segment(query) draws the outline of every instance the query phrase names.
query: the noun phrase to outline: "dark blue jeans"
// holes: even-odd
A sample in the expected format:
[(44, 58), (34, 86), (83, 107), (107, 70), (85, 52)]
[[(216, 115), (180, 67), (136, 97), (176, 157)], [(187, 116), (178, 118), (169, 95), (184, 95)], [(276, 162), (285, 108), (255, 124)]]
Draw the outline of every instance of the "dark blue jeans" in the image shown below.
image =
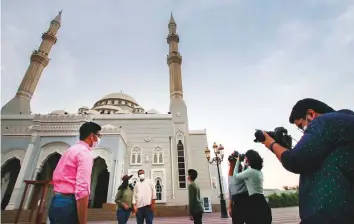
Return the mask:
[(53, 196), (49, 209), (48, 214), (50, 222), (50, 224), (78, 224), (78, 217), (77, 212), (76, 201), (74, 195), (70, 196), (69, 196), (57, 194)]
[(152, 211), (150, 204), (149, 206), (145, 206), (140, 208), (139, 207), (136, 216), (137, 224), (144, 224), (144, 220), (146, 220), (146, 224), (152, 224), (153, 222), (154, 215), (153, 210)]
[(122, 208), (118, 208), (116, 212), (118, 224), (126, 224), (128, 221), (131, 213), (131, 209), (128, 209), (126, 210)]

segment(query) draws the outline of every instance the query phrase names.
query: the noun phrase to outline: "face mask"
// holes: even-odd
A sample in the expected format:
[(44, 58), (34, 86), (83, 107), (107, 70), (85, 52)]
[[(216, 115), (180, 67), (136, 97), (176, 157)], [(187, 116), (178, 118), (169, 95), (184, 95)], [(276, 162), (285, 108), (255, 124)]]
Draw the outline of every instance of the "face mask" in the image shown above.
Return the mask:
[(100, 140), (98, 137), (98, 141), (94, 142), (93, 143), (92, 148), (94, 148), (98, 147)]
[(305, 118), (306, 122), (306, 125), (304, 125), (302, 130), (304, 131), (308, 128), (308, 124), (311, 122), (308, 118), (308, 116), (307, 114)]
[(145, 175), (144, 174), (140, 174), (139, 176), (140, 180), (144, 180), (145, 179)]

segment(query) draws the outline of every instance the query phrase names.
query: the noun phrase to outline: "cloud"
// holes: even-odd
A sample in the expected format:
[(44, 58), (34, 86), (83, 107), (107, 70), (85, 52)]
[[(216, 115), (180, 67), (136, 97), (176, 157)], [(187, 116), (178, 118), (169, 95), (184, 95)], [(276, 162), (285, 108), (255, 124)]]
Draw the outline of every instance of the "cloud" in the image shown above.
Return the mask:
[(305, 97), (313, 97), (324, 101), (334, 107), (353, 109), (354, 57), (354, 5), (352, 1), (319, 0), (290, 2), (286, 1), (241, 1), (221, 0), (169, 1), (155, 0), (148, 3), (144, 1), (121, 1), (107, 0), (103, 5), (96, 0), (75, 2), (66, 0), (45, 2), (36, 0), (26, 3), (14, 0), (4, 2), (2, 14), (2, 84), (2, 105), (14, 95), (27, 68), (31, 52), (39, 46), (41, 33), (47, 29), (51, 19), (63, 8), (62, 26), (58, 35), (58, 41), (51, 51), (50, 63), (43, 73), (32, 102), (33, 111), (45, 113), (58, 109), (66, 109), (74, 113), (80, 105), (90, 106), (107, 93), (123, 91), (131, 95), (145, 108), (154, 108), (160, 111), (168, 111), (169, 101), (169, 73), (166, 57), (168, 50), (166, 40), (169, 17), (172, 10), (176, 20), (180, 37), (179, 49), (183, 57), (182, 71), (184, 94), (188, 108), (190, 129), (207, 129), (210, 146), (215, 141), (223, 143), (228, 153), (236, 149), (242, 151), (255, 147), (265, 159), (265, 187), (278, 187), (297, 184), (297, 176), (285, 171), (275, 157), (261, 145), (253, 143), (254, 128), (270, 130), (277, 126), (285, 126), (297, 140), (301, 135), (288, 121), (289, 112), (296, 101)]

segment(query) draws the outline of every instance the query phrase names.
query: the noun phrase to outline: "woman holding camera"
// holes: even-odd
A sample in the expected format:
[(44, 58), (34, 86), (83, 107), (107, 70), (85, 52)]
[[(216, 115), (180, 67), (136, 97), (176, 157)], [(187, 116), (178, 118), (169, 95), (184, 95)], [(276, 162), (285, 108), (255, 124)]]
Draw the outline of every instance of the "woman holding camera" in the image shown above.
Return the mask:
[(247, 224), (270, 224), (272, 221), (272, 217), (271, 210), (263, 194), (263, 174), (261, 170), (263, 166), (263, 160), (257, 152), (253, 150), (248, 150), (245, 155), (245, 162), (249, 168), (239, 173), (239, 166), (241, 165), (240, 156), (238, 156), (236, 164), (234, 170), (233, 176), (235, 180), (244, 180), (249, 194), (247, 205)]
[[(235, 224), (242, 224), (247, 223), (246, 220), (247, 208), (246, 206), (248, 197), (249, 197), (246, 185), (244, 180), (236, 180), (233, 176), (234, 171), (238, 154), (238, 152), (234, 152), (229, 158), (229, 163), (230, 163), (228, 179), (229, 187), (229, 199), (228, 212), (229, 214), (232, 218), (232, 223)], [(242, 172), (243, 168), (241, 164), (239, 164), (238, 168), (239, 172)]]

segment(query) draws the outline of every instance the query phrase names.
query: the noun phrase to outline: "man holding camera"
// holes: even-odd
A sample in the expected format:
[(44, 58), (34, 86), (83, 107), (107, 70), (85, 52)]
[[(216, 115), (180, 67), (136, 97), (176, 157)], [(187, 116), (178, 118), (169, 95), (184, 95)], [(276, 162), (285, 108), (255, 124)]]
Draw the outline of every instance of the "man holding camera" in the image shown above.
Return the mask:
[(354, 223), (354, 112), (347, 110), (343, 110), (335, 111), (334, 109), (322, 102), (314, 99), (304, 99), (297, 102), (293, 108), (289, 118), (290, 123), (295, 125), (305, 133), (296, 146), (292, 149), (285, 148), (279, 144), (265, 132), (263, 132), (265, 139), (262, 143), (275, 154), (286, 170), (300, 175), (299, 192), (299, 201), (300, 217), (303, 224), (314, 223), (328, 224), (332, 223), (339, 224), (345, 224)]

